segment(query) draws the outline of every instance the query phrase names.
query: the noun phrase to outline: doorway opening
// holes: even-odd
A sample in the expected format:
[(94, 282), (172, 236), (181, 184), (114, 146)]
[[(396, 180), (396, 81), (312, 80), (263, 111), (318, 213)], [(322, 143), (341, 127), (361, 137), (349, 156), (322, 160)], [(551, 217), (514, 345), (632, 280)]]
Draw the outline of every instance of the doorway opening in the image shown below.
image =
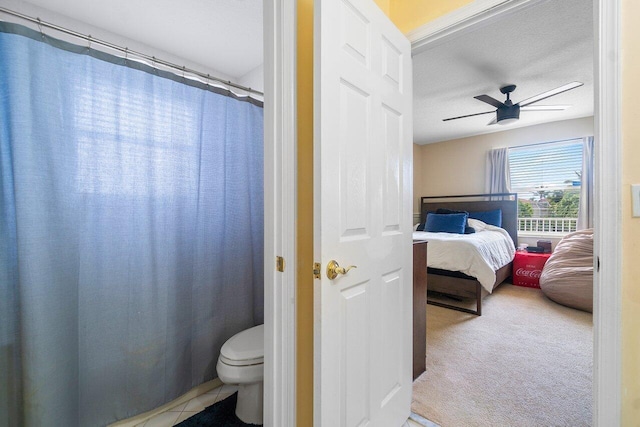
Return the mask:
[[(602, 269), (599, 274), (595, 274), (594, 306), (594, 346), (593, 353), (598, 355), (602, 353), (607, 337), (600, 332), (605, 326), (616, 332), (612, 334), (616, 337), (619, 332), (618, 307), (619, 302), (612, 297), (617, 294), (617, 291), (606, 292), (607, 296), (602, 294), (603, 290), (599, 290), (598, 282), (602, 280)], [(616, 366), (611, 370), (612, 378), (607, 380), (602, 377), (602, 369), (608, 370), (607, 366), (603, 364), (599, 357), (593, 359), (594, 366), (593, 373), (594, 422), (605, 419), (614, 419), (619, 416), (619, 400), (609, 406), (603, 403), (602, 389), (606, 388), (610, 390), (619, 383), (619, 360), (616, 356), (619, 352), (619, 348), (608, 351), (604, 350), (609, 355), (605, 356)], [(620, 183), (613, 176), (610, 183), (609, 178), (603, 175), (605, 169), (601, 169), (600, 175), (596, 176), (596, 188), (602, 189), (594, 195), (596, 200), (596, 218), (594, 228), (596, 232), (596, 237), (600, 236), (600, 243), (595, 246), (594, 260), (598, 260), (598, 255), (604, 246), (611, 245), (613, 257), (612, 261), (614, 266), (619, 262), (618, 256), (619, 250), (614, 242), (605, 242), (607, 239), (606, 235), (611, 232), (611, 225), (605, 222), (604, 218), (611, 218), (615, 216), (614, 212), (609, 212), (606, 207), (602, 205), (602, 200), (611, 197), (612, 201), (619, 202), (615, 195), (619, 190), (615, 190), (612, 196), (606, 195), (603, 188), (611, 188)], [(433, 28), (446, 28), (440, 34), (434, 33), (431, 37), (425, 36), (427, 42), (418, 40), (414, 44), (414, 52), (418, 61), (421, 54), (431, 49), (435, 49), (452, 39), (462, 38), (471, 31), (475, 32), (475, 29), (469, 29), (474, 25), (467, 22), (463, 25), (456, 25), (456, 22), (449, 21), (450, 27), (440, 23)], [(576, 118), (576, 126), (580, 121), (590, 129), (592, 135), (596, 135), (596, 147), (605, 135), (607, 128), (602, 126), (603, 121), (615, 131), (617, 120), (617, 108), (612, 109), (611, 115), (599, 115), (597, 111), (603, 111), (601, 105), (602, 100), (596, 95), (595, 115), (589, 124), (587, 119)], [(612, 71), (608, 69), (602, 70), (603, 66), (600, 62), (600, 58), (595, 58), (595, 68), (598, 72), (593, 80), (596, 81), (595, 88), (596, 94), (611, 88), (611, 81), (615, 81), (616, 77), (611, 77), (608, 73)], [(609, 28), (606, 19), (612, 11), (616, 10), (615, 6), (607, 5), (604, 11), (602, 5), (597, 2), (594, 9), (589, 1), (586, 10), (590, 15), (593, 10), (597, 11), (595, 18), (598, 22), (597, 28), (607, 27), (613, 35), (617, 29)], [(512, 4), (505, 7), (503, 18), (492, 17), (488, 18), (479, 18), (476, 29), (495, 24), (497, 19), (517, 19), (516, 15), (522, 12), (514, 11), (519, 5), (512, 5), (516, 2), (507, 2)], [(503, 77), (500, 67), (492, 68), (496, 65), (488, 61), (475, 70), (481, 76), (504, 78), (500, 83), (519, 83), (511, 80), (509, 76)], [(432, 193), (414, 194), (416, 198), (425, 195), (452, 194), (445, 189), (452, 183), (442, 179), (438, 181), (430, 180)], [(605, 153), (601, 150), (596, 148), (596, 163), (607, 165), (613, 165), (618, 163), (617, 150), (612, 153)], [(463, 150), (455, 161), (458, 168), (466, 172), (469, 168), (468, 158), (473, 156), (473, 147), (468, 147), (468, 152)], [(607, 42), (609, 48), (613, 42), (608, 39), (614, 36), (600, 30), (605, 35), (601, 40), (592, 39), (589, 49), (593, 49), (593, 43), (600, 47)], [(417, 30), (409, 35), (415, 39), (430, 32), (425, 28)], [(475, 81), (465, 83), (458, 89), (467, 95)], [(609, 269), (606, 273), (611, 275), (618, 287), (620, 283), (619, 275)], [(522, 10), (538, 8), (537, 2), (528, 2), (527, 7), (522, 6)], [(470, 184), (463, 182), (464, 177), (456, 176), (456, 182), (463, 187)], [(466, 60), (463, 49), (457, 60)], [(602, 297), (612, 305), (605, 307), (602, 303)], [(479, 90), (471, 95), (478, 95), (482, 93), (490, 93), (483, 90)], [(481, 137), (488, 138), (499, 134), (488, 134)], [(511, 58), (511, 53), (503, 52), (505, 57)], [(540, 132), (538, 138), (544, 138), (544, 132)], [(418, 154), (415, 158), (420, 158), (420, 148), (417, 148)], [(504, 139), (497, 138), (505, 147)], [(619, 141), (610, 133), (606, 133), (615, 140)], [(423, 175), (422, 180), (426, 187), (426, 180)], [(536, 67), (526, 67), (526, 71)], [(435, 152), (441, 148), (435, 148), (431, 152)], [(607, 417), (615, 417), (613, 418), (603, 418), (605, 413)], [(455, 33), (455, 37), (447, 38)], [(434, 147), (438, 146), (443, 144), (434, 144)], [(415, 79), (419, 77), (416, 72)], [(589, 395), (591, 390), (586, 390)], [(419, 183), (415, 187), (419, 189)], [(419, 222), (418, 218), (413, 222)], [(616, 397), (620, 392), (616, 391)], [(457, 115), (466, 114), (462, 112)], [(591, 413), (588, 418), (591, 420)], [(461, 141), (457, 141), (461, 146)], [(463, 194), (468, 192), (457, 193)], [(476, 111), (468, 111), (471, 113)]]

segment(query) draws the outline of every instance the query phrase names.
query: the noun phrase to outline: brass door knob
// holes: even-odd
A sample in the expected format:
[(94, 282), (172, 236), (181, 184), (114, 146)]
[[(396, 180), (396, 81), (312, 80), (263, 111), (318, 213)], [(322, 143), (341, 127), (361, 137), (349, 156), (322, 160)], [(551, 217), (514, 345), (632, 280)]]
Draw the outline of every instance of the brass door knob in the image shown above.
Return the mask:
[(346, 268), (340, 266), (335, 260), (331, 260), (327, 265), (326, 273), (328, 278), (333, 281), (339, 274), (345, 275), (352, 269), (358, 267), (353, 265)]

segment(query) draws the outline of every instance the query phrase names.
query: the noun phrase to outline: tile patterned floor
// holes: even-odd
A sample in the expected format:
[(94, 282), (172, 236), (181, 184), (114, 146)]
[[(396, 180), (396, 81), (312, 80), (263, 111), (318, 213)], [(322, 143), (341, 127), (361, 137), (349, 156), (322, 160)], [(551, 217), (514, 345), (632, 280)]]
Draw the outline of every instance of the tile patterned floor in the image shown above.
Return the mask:
[(440, 427), (439, 425), (433, 422), (426, 419), (419, 415), (412, 412), (410, 417), (407, 421), (403, 427)]
[[(237, 387), (224, 385), (192, 399), (186, 403), (183, 403), (153, 417), (145, 422), (136, 425), (136, 427), (172, 427), (203, 410), (207, 407), (215, 403), (224, 399), (237, 391)], [(404, 423), (402, 427), (439, 427), (438, 425), (419, 416), (412, 413), (410, 418)]]
[(192, 399), (186, 403), (183, 403), (153, 417), (145, 422), (139, 424), (135, 427), (171, 427), (202, 411), (207, 407), (215, 403), (224, 399), (237, 391), (237, 387), (224, 385)]

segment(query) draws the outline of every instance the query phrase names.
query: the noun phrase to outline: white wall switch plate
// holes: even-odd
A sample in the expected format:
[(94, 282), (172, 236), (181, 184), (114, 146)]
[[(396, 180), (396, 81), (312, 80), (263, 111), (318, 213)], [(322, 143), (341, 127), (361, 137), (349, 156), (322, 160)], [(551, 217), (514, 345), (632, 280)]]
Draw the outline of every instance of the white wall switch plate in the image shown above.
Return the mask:
[(640, 217), (640, 184), (633, 184), (632, 186), (631, 184), (632, 199), (632, 203), (633, 217)]

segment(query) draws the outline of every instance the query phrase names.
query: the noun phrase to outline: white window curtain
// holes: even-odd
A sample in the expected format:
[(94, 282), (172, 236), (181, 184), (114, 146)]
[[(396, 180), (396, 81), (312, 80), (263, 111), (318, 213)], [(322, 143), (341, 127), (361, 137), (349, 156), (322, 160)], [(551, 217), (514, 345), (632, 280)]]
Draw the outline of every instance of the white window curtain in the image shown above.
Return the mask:
[(578, 213), (577, 229), (579, 230), (593, 227), (594, 195), (594, 160), (593, 156), (594, 148), (594, 140), (593, 136), (583, 138), (583, 152), (582, 165), (581, 188), (580, 201)]
[(490, 194), (501, 193), (506, 193), (510, 192), (509, 154), (508, 148), (499, 148), (490, 150), (487, 154), (486, 169), (486, 192)]

